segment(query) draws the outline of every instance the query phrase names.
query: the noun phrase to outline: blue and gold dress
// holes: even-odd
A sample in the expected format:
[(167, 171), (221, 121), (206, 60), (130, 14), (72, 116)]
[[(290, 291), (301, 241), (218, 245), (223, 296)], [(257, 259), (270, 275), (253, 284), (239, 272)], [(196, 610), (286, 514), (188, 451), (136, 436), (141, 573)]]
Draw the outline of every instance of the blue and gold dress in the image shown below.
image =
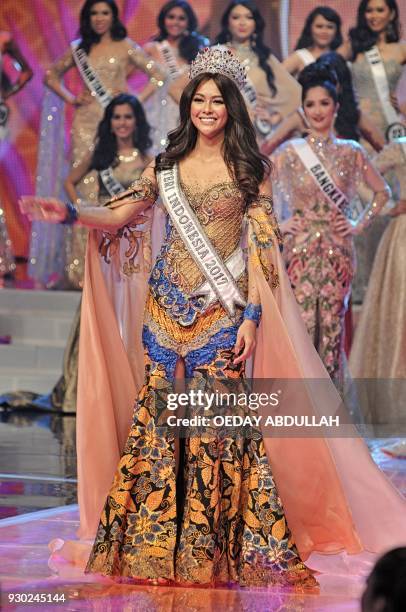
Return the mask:
[[(173, 389), (177, 361), (183, 357), (187, 378), (197, 384), (207, 376), (218, 381), (233, 379), (244, 388), (245, 364), (235, 365), (233, 348), (243, 316), (243, 309), (233, 321), (218, 300), (205, 310), (203, 297), (193, 294), (205, 279), (168, 217), (166, 221), (166, 236), (150, 276), (143, 327), (143, 340), (145, 360), (145, 380), (136, 403), (130, 433), (102, 514), (87, 571), (131, 579), (165, 579), (182, 583), (212, 584), (233, 582), (244, 585), (281, 583), (314, 585), (316, 580), (301, 560), (286, 521), (260, 431), (251, 436), (217, 436), (204, 431), (176, 442), (174, 433), (160, 426), (166, 409), (168, 392)], [(243, 194), (233, 180), (208, 186), (205, 190), (181, 183), (182, 189), (217, 253), (225, 260), (240, 246), (245, 222), (249, 224), (248, 265), (263, 266), (269, 284), (277, 287), (278, 279), (275, 270), (267, 268), (260, 252), (279, 247), (280, 235), (272, 210), (271, 198), (261, 195), (247, 206)], [(143, 177), (139, 183), (139, 199), (154, 202), (157, 196), (156, 186)], [(237, 281), (241, 293), (252, 301), (256, 291), (246, 270)], [(178, 473), (175, 458), (178, 449), (180, 455)]]

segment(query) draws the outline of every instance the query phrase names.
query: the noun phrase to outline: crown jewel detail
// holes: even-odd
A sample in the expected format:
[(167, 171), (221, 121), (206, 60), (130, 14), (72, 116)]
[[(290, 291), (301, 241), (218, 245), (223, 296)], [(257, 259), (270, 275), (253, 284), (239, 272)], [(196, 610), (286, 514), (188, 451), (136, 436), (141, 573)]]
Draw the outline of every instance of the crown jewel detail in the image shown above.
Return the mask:
[(235, 81), (240, 88), (244, 87), (246, 80), (246, 68), (241, 63), (232, 51), (223, 45), (218, 45), (211, 47), (206, 47), (198, 52), (197, 56), (190, 65), (189, 78), (192, 79), (200, 74), (205, 73), (214, 74), (218, 73), (226, 76)]

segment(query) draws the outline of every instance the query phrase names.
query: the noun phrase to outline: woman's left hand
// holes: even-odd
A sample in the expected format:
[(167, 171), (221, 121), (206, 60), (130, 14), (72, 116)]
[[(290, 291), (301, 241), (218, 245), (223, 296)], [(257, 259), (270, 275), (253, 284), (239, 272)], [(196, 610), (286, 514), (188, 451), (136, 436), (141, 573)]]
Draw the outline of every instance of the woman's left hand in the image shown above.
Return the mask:
[(252, 355), (256, 345), (256, 322), (249, 319), (245, 319), (238, 329), (236, 343), (234, 347), (234, 352), (236, 356), (234, 360), (234, 365), (246, 360)]

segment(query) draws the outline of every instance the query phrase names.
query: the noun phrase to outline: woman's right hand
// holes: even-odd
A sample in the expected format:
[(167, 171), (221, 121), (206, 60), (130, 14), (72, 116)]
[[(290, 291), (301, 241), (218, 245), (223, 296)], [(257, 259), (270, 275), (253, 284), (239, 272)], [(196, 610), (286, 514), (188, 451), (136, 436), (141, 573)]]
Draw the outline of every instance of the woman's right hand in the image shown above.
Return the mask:
[(283, 234), (288, 234), (297, 235), (303, 232), (302, 220), (297, 216), (294, 215), (288, 219), (280, 224), (280, 229)]
[(65, 220), (67, 213), (66, 204), (55, 198), (49, 198), (34, 196), (22, 196), (19, 201), (20, 210), (32, 220), (40, 221), (57, 224), (62, 222)]

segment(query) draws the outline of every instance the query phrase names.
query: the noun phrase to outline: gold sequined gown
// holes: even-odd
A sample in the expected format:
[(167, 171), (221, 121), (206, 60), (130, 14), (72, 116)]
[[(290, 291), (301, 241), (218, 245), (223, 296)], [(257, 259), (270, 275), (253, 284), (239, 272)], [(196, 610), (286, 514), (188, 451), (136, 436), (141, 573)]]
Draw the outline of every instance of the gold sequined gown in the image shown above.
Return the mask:
[[(405, 435), (406, 418), (405, 401), (406, 359), (406, 277), (405, 269), (406, 255), (406, 214), (391, 219), (380, 241), (371, 272), (368, 288), (362, 308), (360, 319), (357, 325), (349, 363), (352, 375), (356, 378), (369, 379), (366, 385), (366, 400), (363, 404), (365, 421), (376, 426), (389, 426), (388, 434)], [(406, 200), (406, 138), (404, 148), (398, 142), (387, 145), (374, 161), (380, 171), (393, 170), (398, 178), (400, 188), (399, 199)]]
[[(101, 56), (92, 57), (92, 49), (88, 55), (92, 66), (99, 76), (102, 82), (112, 95), (128, 91), (127, 78), (133, 70), (140, 69), (156, 81), (160, 80), (162, 75), (153, 62), (142, 50), (138, 45), (129, 39), (119, 41), (111, 41), (109, 52)], [(91, 102), (78, 107), (75, 111), (72, 127), (71, 154), (71, 162), (73, 166), (78, 165), (87, 153), (93, 149), (98, 125), (103, 116), (104, 109), (95, 98), (91, 98)], [(66, 242), (66, 272), (70, 284), (78, 289), (82, 285), (84, 266), (84, 253), (87, 237), (87, 230), (83, 228), (74, 228)], [(98, 185), (96, 173), (87, 174), (78, 186), (81, 198), (91, 205), (97, 204)], [(56, 62), (48, 71), (48, 79), (59, 81), (68, 70), (76, 65), (70, 47), (61, 59)]]
[[(342, 237), (332, 228), (338, 213), (336, 206), (321, 191), (299, 157), (290, 141), (281, 146), (272, 157), (275, 167), (275, 184), (277, 196), (276, 210), (283, 219), (295, 216), (302, 222), (302, 230), (298, 235), (287, 234), (284, 241), (284, 256), (290, 281), (309, 333), (330, 376), (342, 387), (344, 380), (344, 317), (351, 291), (351, 284), (355, 268), (355, 256), (352, 236)], [(307, 142), (322, 162), (336, 184), (350, 201), (355, 196), (359, 184), (368, 184), (375, 192), (385, 188), (384, 180), (377, 174), (368, 160), (365, 150), (354, 141), (333, 138), (323, 139), (310, 136)], [(374, 215), (379, 208), (375, 203), (373, 209)]]
[[(381, 106), (368, 61), (363, 54), (360, 54), (356, 62), (351, 63), (353, 86), (356, 92), (360, 108), (363, 114), (368, 117), (381, 132), (385, 135), (388, 123)], [(376, 251), (380, 240), (387, 226), (388, 221), (387, 217), (380, 217), (363, 235), (355, 237), (355, 242), (358, 264), (353, 286), (353, 302), (362, 303), (368, 284)], [(389, 85), (390, 91), (395, 92), (403, 71), (403, 66), (395, 60), (384, 60), (383, 62)], [(384, 174), (392, 189), (397, 189), (397, 178), (389, 168)], [(367, 141), (362, 140), (363, 145), (371, 155), (375, 152)]]
[[(202, 297), (191, 296), (204, 279), (168, 217), (165, 240), (151, 273), (143, 327), (143, 342), (145, 358), (145, 380), (136, 403), (131, 430), (101, 517), (87, 571), (130, 579), (152, 580), (160, 578), (185, 584), (214, 584), (234, 582), (240, 584), (315, 583), (313, 577), (301, 561), (285, 519), (260, 432), (251, 439), (203, 432), (180, 441), (179, 474), (176, 478), (174, 433), (160, 427), (167, 409), (167, 398), (174, 381), (176, 362), (182, 356), (191, 386), (202, 387), (209, 376), (218, 381), (234, 381), (239, 389), (244, 389), (244, 364), (233, 365), (237, 330), (242, 320), (242, 309), (233, 322), (218, 300), (204, 312)], [(238, 247), (242, 234), (245, 214), (256, 229), (255, 241), (259, 249), (278, 244), (278, 232), (269, 199), (262, 195), (245, 210), (244, 198), (235, 183), (230, 181), (211, 185), (204, 189), (185, 183), (180, 184), (194, 211), (217, 252), (224, 260)], [(156, 198), (155, 185), (146, 179), (140, 179), (139, 198), (153, 202)], [(245, 271), (238, 282), (241, 291), (247, 296), (249, 280)]]

